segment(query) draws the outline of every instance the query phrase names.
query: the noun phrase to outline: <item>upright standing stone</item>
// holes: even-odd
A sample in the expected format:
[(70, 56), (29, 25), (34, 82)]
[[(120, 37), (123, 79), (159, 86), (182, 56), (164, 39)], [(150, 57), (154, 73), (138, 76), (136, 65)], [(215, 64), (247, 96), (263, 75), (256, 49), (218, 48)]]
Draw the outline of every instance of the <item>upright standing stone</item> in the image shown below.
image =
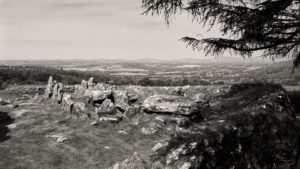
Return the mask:
[(62, 101), (63, 95), (63, 91), (64, 87), (63, 83), (58, 83), (57, 97), (58, 103), (61, 103)]
[(49, 98), (51, 95), (53, 82), (53, 78), (54, 77), (50, 76), (45, 90), (44, 96), (45, 98)]
[(88, 88), (90, 89), (94, 86), (94, 82), (92, 81), (94, 81), (94, 77), (90, 77), (88, 81)]
[(53, 80), (52, 87), (56, 84), (57, 84), (57, 81), (55, 80)]
[(53, 93), (51, 98), (53, 99), (51, 100), (56, 100), (58, 95), (58, 83), (56, 83), (53, 88)]
[(85, 89), (89, 88), (88, 87), (88, 82), (86, 80), (82, 80), (81, 82), (81, 86)]
[(64, 85), (62, 84), (64, 83), (58, 83), (58, 93), (64, 92), (63, 91)]

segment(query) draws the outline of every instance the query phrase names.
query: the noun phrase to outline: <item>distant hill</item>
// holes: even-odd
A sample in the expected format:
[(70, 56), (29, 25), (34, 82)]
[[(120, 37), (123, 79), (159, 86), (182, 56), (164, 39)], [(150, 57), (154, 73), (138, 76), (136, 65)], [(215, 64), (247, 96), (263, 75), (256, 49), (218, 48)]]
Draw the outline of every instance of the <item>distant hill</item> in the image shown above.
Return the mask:
[(32, 65), (49, 66), (62, 65), (70, 63), (81, 63), (85, 64), (106, 63), (162, 63), (177, 64), (181, 63), (186, 64), (192, 64), (190, 63), (197, 64), (209, 63), (214, 64), (242, 64), (240, 63), (246, 64), (250, 63), (252, 64), (257, 63), (261, 64), (262, 63), (267, 64), (265, 63), (270, 63), (274, 62), (269, 59), (255, 58), (245, 58), (245, 59), (241, 57), (233, 57), (221, 56), (223, 57), (214, 58), (216, 57), (194, 58), (172, 59), (95, 59), (91, 60), (79, 59), (54, 60), (0, 60), (0, 65)]

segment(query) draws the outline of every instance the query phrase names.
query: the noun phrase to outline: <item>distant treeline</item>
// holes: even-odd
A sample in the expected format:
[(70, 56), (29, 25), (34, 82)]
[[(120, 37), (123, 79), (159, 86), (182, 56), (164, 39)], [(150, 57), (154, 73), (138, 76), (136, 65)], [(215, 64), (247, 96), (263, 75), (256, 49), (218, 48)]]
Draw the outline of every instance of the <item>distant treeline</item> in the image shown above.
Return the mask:
[(175, 86), (198, 85), (222, 85), (226, 84), (222, 81), (218, 81), (214, 83), (207, 81), (195, 76), (191, 77), (187, 77), (177, 78), (176, 79), (172, 78), (150, 78), (146, 77), (138, 81), (137, 85), (144, 86)]
[[(54, 79), (65, 84), (76, 84), (80, 83), (82, 79), (86, 80), (93, 76), (95, 82), (102, 82), (114, 85), (130, 85), (153, 86), (173, 86), (196, 85), (210, 85), (211, 83), (207, 81), (199, 79), (198, 77), (188, 78), (180, 78), (176, 79), (170, 78), (157, 78), (153, 79), (148, 77), (132, 76), (111, 76), (107, 73), (99, 71), (84, 72), (82, 71), (66, 70), (46, 67), (32, 66), (0, 66), (0, 87), (4, 88), (10, 85), (38, 84), (43, 84), (47, 83), (49, 76), (53, 76)], [(224, 84), (222, 81), (218, 84)]]
[(53, 76), (54, 79), (65, 84), (75, 84), (80, 83), (82, 79), (87, 79), (92, 76), (95, 77), (95, 80), (100, 81), (105, 81), (109, 80), (109, 77), (104, 75), (105, 74), (88, 72), (70, 71), (66, 71), (62, 69), (49, 68), (45, 67), (31, 66), (0, 66), (0, 81), (3, 88), (4, 86), (17, 84), (15, 85), (24, 84), (45, 84), (48, 80), (49, 76)]

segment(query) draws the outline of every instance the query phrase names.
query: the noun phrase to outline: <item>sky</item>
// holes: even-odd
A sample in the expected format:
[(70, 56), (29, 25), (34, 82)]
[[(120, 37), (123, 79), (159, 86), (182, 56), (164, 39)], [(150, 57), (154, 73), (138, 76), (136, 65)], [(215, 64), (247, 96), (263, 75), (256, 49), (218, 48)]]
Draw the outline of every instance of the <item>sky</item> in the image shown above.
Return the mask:
[(202, 29), (202, 26), (191, 22), (191, 18), (186, 15), (178, 15), (169, 26), (165, 22), (162, 16), (149, 16), (142, 15), (141, 0), (35, 0), (0, 0), (0, 60), (14, 59), (12, 60), (25, 59), (171, 59), (194, 58), (203, 58), (204, 53), (200, 52), (195, 52), (190, 49), (186, 49), (186, 44), (178, 40), (182, 37), (187, 36), (198, 36), (211, 37), (217, 34), (217, 31), (212, 31), (208, 33)]

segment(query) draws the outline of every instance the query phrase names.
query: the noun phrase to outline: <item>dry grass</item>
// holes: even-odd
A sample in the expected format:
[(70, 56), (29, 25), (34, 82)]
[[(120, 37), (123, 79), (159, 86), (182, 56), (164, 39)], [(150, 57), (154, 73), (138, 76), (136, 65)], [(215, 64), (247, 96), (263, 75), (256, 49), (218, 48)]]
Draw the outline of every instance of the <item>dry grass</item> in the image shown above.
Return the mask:
[[(103, 123), (97, 126), (90, 126), (91, 120), (76, 118), (64, 112), (56, 105), (32, 105), (26, 107), (18, 108), (10, 111), (9, 116), (14, 117), (16, 127), (10, 129), (9, 134), (10, 138), (0, 143), (0, 168), (10, 169), (11, 168), (50, 169), (54, 168), (67, 169), (91, 169), (95, 168), (100, 169), (112, 166), (117, 161), (121, 161), (130, 156), (135, 152), (146, 154), (158, 142), (167, 137), (167, 133), (162, 133), (150, 136), (146, 136), (141, 134), (137, 126), (133, 126), (125, 122), (118, 124)], [(53, 134), (63, 134), (69, 139), (63, 143), (58, 143), (52, 138), (45, 137)], [(127, 131), (128, 135), (118, 133), (119, 130)]]

